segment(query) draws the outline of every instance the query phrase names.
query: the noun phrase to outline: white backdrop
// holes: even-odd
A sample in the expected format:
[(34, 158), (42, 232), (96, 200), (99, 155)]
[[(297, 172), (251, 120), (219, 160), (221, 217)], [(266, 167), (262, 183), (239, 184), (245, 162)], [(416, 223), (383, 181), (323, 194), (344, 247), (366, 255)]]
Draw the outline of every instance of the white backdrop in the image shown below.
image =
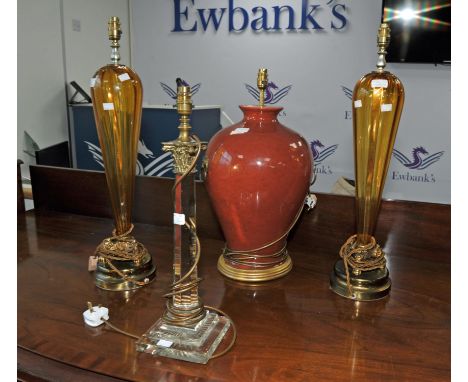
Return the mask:
[[(166, 84), (175, 89), (175, 77), (181, 77), (192, 86), (200, 84), (194, 99), (195, 104), (220, 104), (228, 116), (237, 123), (242, 117), (238, 104), (257, 104), (245, 85), (255, 86), (258, 67), (268, 67), (270, 80), (277, 86), (272, 91), (274, 102), (283, 95), (276, 104), (285, 107), (280, 119), (283, 124), (298, 131), (310, 142), (316, 141), (315, 148), (317, 180), (313, 189), (322, 192), (330, 192), (337, 179), (342, 176), (354, 179), (350, 91), (362, 75), (374, 69), (376, 60), (376, 34), (381, 16), (381, 1), (375, 0), (252, 0), (131, 0), (131, 44), (132, 64), (141, 77), (144, 85), (144, 102), (148, 104), (174, 103), (160, 83)], [(402, 80), (406, 91), (406, 101), (395, 146), (402, 162), (414, 162), (413, 151), (422, 159), (434, 158), (417, 169), (410, 169), (394, 156), (390, 166), (384, 194), (384, 198), (450, 203), (450, 68), (425, 64), (389, 64), (387, 68)], [(297, 29), (301, 24), (304, 3), (308, 13), (315, 5), (314, 18), (323, 30), (312, 29), (314, 23), (307, 21), (307, 29), (286, 30), (289, 23), (288, 10), (282, 12), (279, 31), (253, 31), (250, 24), (244, 31), (229, 31), (229, 3), (246, 10), (250, 22), (266, 11), (266, 27), (274, 26), (274, 6), (289, 5), (295, 12), (294, 24)], [(210, 19), (205, 31), (201, 14), (207, 20), (209, 8), (218, 8), (211, 13), (219, 19), (223, 12), (217, 30)], [(233, 17), (234, 27), (239, 29), (243, 22), (243, 11), (236, 10)], [(186, 32), (173, 31), (179, 19), (181, 29), (192, 29), (196, 24), (197, 30)], [(259, 6), (266, 10), (257, 9), (255, 14), (251, 9)], [(347, 19), (345, 27), (335, 30), (343, 25), (343, 18)]]

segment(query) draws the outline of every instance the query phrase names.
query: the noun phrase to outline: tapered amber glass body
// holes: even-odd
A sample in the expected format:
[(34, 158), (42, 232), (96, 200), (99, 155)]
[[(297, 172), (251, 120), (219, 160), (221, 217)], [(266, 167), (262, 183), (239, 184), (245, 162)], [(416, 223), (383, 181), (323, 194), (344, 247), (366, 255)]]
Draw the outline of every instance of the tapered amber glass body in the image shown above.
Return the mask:
[(400, 117), (404, 102), (404, 87), (397, 77), (386, 71), (374, 71), (362, 77), (355, 86), (353, 96), (353, 120), (356, 187), (356, 208), (357, 240), (360, 245), (368, 244), (375, 228), (386, 177), (398, 128)]
[(134, 191), (137, 151), (141, 124), (142, 102), (142, 85), (139, 76), (127, 66), (115, 64), (110, 64), (98, 70), (94, 76), (91, 91), (96, 124), (112, 206), (117, 234), (121, 235), (131, 228), (131, 215)]

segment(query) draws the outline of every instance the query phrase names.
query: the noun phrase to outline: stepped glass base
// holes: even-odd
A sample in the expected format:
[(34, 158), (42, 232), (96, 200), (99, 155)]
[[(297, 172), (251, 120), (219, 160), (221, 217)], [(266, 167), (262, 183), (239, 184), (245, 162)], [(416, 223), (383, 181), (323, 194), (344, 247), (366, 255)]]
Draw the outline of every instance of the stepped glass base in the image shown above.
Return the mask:
[(347, 285), (347, 281), (345, 268), (342, 258), (336, 262), (330, 277), (330, 287), (334, 292), (343, 297), (359, 301), (368, 301), (380, 299), (385, 297), (390, 293), (391, 285), (391, 280), (389, 276), (389, 272), (387, 268), (361, 272), (358, 276), (350, 272), (350, 281), (353, 293), (350, 295)]
[[(133, 236), (123, 240), (112, 238), (105, 239), (100, 245), (97, 250), (105, 250), (108, 248), (115, 250), (125, 248), (128, 254), (132, 255), (138, 255), (139, 261), (127, 260), (111, 260), (112, 264), (119, 272), (115, 271), (104, 258), (99, 257), (95, 274), (95, 285), (101, 289), (113, 291), (126, 291), (136, 289), (148, 284), (156, 278), (156, 268), (153, 263), (151, 255), (146, 250), (142, 244), (133, 239)], [(122, 273), (125, 277), (121, 277)]]
[(250, 269), (242, 269), (236, 268), (231, 265), (225, 260), (223, 255), (220, 255), (217, 266), (220, 273), (229, 278), (234, 280), (246, 282), (262, 282), (277, 279), (284, 276), (290, 272), (292, 268), (292, 261), (289, 255), (286, 256), (285, 260), (281, 263), (272, 267), (264, 268), (253, 267)]
[(160, 319), (137, 341), (136, 346), (137, 351), (197, 363), (206, 364), (209, 360), (224, 337), (230, 326), (230, 321), (225, 317), (213, 312), (207, 311), (206, 316), (197, 324), (191, 328), (169, 325)]

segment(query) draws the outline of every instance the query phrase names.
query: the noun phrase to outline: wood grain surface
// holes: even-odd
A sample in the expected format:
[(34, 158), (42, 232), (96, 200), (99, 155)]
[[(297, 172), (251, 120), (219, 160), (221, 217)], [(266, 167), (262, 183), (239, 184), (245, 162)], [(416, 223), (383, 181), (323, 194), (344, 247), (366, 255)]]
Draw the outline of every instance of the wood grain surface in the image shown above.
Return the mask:
[[(288, 248), (294, 263), (292, 272), (282, 279), (254, 286), (233, 282), (220, 276), (215, 264), (224, 244), (216, 223), (201, 221), (212, 215), (208, 199), (201, 197), (198, 204), (199, 224), (205, 224), (199, 273), (204, 279), (199, 289), (205, 304), (221, 308), (231, 316), (238, 329), (238, 339), (234, 348), (228, 354), (204, 366), (135, 352), (134, 340), (101, 327), (89, 328), (83, 322), (82, 315), (88, 300), (109, 307), (111, 322), (124, 330), (141, 335), (163, 314), (164, 303), (163, 294), (169, 289), (172, 267), (172, 230), (167, 206), (149, 206), (147, 215), (158, 214), (158, 207), (164, 212), (149, 225), (141, 199), (136, 201), (135, 224), (134, 236), (148, 248), (157, 266), (157, 281), (140, 290), (122, 293), (98, 290), (93, 283), (93, 275), (87, 271), (87, 260), (101, 240), (111, 232), (113, 223), (105, 209), (93, 204), (105, 202), (107, 196), (84, 197), (87, 201), (67, 200), (67, 196), (78, 199), (78, 191), (60, 186), (80, 179), (81, 192), (104, 193), (106, 184), (97, 178), (85, 181), (88, 172), (61, 170), (58, 176), (51, 169), (31, 169), (35, 201), (39, 197), (38, 210), (18, 214), (18, 367), (24, 380), (29, 376), (55, 381), (88, 380), (84, 377), (68, 378), (80, 372), (107, 378), (137, 381), (450, 381), (450, 205), (388, 201), (383, 203), (375, 236), (388, 254), (388, 264), (393, 284), (390, 296), (380, 301), (360, 303), (341, 298), (329, 289), (329, 276), (341, 245), (354, 230), (354, 198), (319, 194), (317, 208), (303, 216), (290, 236)], [(148, 201), (168, 199), (171, 181), (146, 177), (144, 187), (137, 192), (138, 197)], [(45, 188), (54, 196), (60, 187), (62, 207), (50, 206), (58, 201), (45, 201)], [(55, 184), (51, 180), (55, 175), (62, 179)], [(66, 203), (73, 205), (73, 211), (67, 211)]]

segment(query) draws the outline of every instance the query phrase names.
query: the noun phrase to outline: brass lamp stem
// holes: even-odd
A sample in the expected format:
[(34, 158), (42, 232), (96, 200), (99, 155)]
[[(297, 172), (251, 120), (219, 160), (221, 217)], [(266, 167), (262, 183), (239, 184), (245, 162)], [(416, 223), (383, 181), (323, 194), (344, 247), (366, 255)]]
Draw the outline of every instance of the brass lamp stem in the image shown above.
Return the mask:
[(257, 81), (257, 86), (259, 90), (259, 107), (263, 107), (265, 103), (265, 92), (267, 88), (268, 82), (268, 70), (265, 68), (260, 68), (258, 72)]
[(120, 21), (118, 17), (114, 16), (109, 19), (108, 26), (108, 35), (111, 42), (111, 46), (112, 50), (111, 55), (111, 62), (114, 64), (118, 64), (120, 60), (120, 54), (119, 50), (120, 46), (119, 42), (121, 37), (122, 32), (120, 26)]
[[(193, 163), (193, 158), (199, 150), (199, 145), (196, 139), (193, 139), (190, 135), (191, 126), (190, 123), (190, 118), (192, 111), (191, 91), (190, 86), (178, 86), (176, 103), (179, 116), (179, 135), (176, 140), (168, 142), (163, 142), (163, 151), (172, 153), (174, 160), (174, 172), (180, 176), (190, 169), (190, 171), (194, 170)], [(206, 149), (206, 142), (201, 142), (201, 150)]]
[(179, 86), (177, 90), (177, 111), (180, 117), (179, 134), (178, 140), (182, 142), (190, 142), (190, 131), (191, 127), (190, 122), (190, 116), (192, 112), (191, 90), (189, 86)]
[[(195, 196), (193, 187), (195, 179), (194, 174), (196, 170), (195, 165), (202, 150), (206, 148), (206, 143), (202, 143), (198, 138), (190, 136), (190, 116), (192, 111), (191, 92), (190, 86), (182, 86), (177, 87), (177, 111), (180, 118), (179, 135), (176, 140), (163, 143), (163, 151), (170, 151), (174, 160), (174, 171), (176, 175), (176, 180), (173, 188), (175, 213), (184, 216), (184, 224), (175, 224), (174, 251), (174, 282), (171, 287), (171, 291), (165, 296), (170, 299), (167, 304), (167, 309), (163, 317), (164, 322), (173, 325), (187, 327), (193, 326), (205, 317), (206, 312), (198, 294), (198, 285), (200, 281), (197, 275), (197, 266), (200, 255), (200, 244), (196, 233)], [(188, 241), (190, 248), (185, 248)]]
[(386, 59), (385, 57), (387, 53), (386, 49), (389, 45), (390, 41), (390, 33), (391, 31), (389, 25), (386, 23), (382, 23), (379, 29), (377, 39), (378, 52), (377, 69), (378, 72), (383, 72), (386, 65)]

